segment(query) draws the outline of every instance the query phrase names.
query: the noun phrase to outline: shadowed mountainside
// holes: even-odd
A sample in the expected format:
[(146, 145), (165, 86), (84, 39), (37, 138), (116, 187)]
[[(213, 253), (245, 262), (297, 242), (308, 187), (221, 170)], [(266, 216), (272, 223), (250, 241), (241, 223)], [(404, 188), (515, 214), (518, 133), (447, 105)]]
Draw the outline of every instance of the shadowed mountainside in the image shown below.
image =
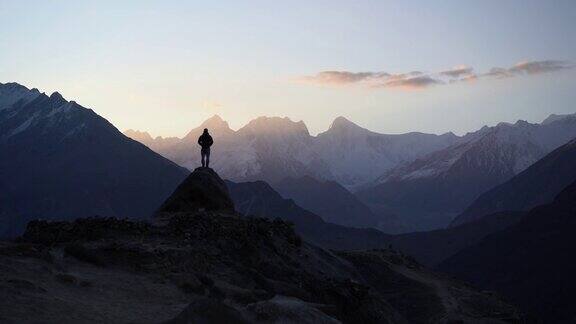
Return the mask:
[(568, 323), (573, 321), (576, 317), (574, 292), (576, 288), (576, 281), (574, 275), (576, 271), (576, 264), (573, 260), (576, 249), (576, 181), (560, 193), (552, 203), (535, 207), (524, 216), (520, 222), (506, 229), (488, 236), (478, 243), (463, 250), (440, 264), (438, 268), (470, 282), (484, 289), (496, 290), (520, 305), (528, 312), (535, 313), (548, 323)]
[(326, 248), (341, 250), (372, 249), (387, 247), (392, 237), (374, 229), (368, 229), (352, 228), (326, 222), (319, 216), (299, 206), (292, 199), (284, 199), (269, 185), (262, 181), (237, 183), (226, 181), (237, 212), (243, 215), (270, 218), (280, 218), (295, 224), (295, 230), (308, 241)]
[(3, 196), (10, 200), (10, 206), (0, 207), (0, 236), (12, 236), (22, 232), (27, 222), (35, 218), (52, 219), (68, 219), (98, 215), (147, 219), (189, 172), (139, 143), (126, 137), (104, 118), (72, 101), (68, 101), (56, 92), (49, 96), (34, 89), (29, 89), (14, 82), (0, 85), (0, 184)]
[(301, 207), (292, 200), (283, 198), (269, 185), (263, 181), (242, 183), (235, 183), (226, 181), (237, 211), (242, 214), (260, 217), (278, 217), (294, 224), (296, 231), (308, 241), (329, 249), (338, 250), (355, 250), (385, 248), (390, 246), (412, 256), (419, 262), (429, 266), (434, 266), (463, 249), (478, 242), (487, 235), (505, 228), (517, 222), (524, 213), (516, 212), (497, 213), (479, 221), (452, 228), (425, 232), (419, 232), (395, 235), (386, 234), (374, 229), (366, 229), (352, 228), (326, 222), (319, 216)]
[(271, 185), (284, 197), (292, 199), (300, 206), (320, 216), (327, 222), (350, 227), (363, 228), (369, 227), (376, 228), (388, 233), (393, 233), (399, 230), (395, 225), (393, 215), (381, 214), (376, 214), (365, 205), (353, 194), (335, 181), (326, 181), (318, 180), (308, 176), (298, 178), (287, 178)]
[(519, 211), (510, 211), (506, 212), (501, 212), (486, 216), (480, 220), (460, 225), (455, 227), (425, 232), (417, 232), (397, 235), (391, 238), (391, 243), (394, 248), (412, 256), (419, 262), (427, 266), (433, 267), (448, 258), (467, 247), (476, 244), (488, 235), (506, 228), (518, 222), (527, 213)]

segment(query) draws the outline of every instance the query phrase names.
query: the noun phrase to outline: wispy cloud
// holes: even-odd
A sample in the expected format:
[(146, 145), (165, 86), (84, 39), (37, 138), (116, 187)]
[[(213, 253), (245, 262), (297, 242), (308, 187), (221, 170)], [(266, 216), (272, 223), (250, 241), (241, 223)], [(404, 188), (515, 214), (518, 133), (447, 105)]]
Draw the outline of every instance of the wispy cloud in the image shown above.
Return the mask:
[(545, 60), (543, 61), (526, 61), (518, 63), (508, 68), (495, 67), (483, 73), (476, 73), (472, 67), (465, 65), (458, 65), (450, 69), (444, 70), (439, 72), (427, 73), (416, 71), (404, 73), (391, 73), (382, 71), (376, 72), (325, 71), (317, 73), (316, 75), (302, 77), (298, 80), (303, 82), (325, 85), (332, 85), (347, 86), (356, 85), (374, 88), (395, 88), (411, 90), (415, 90), (427, 88), (432, 86), (465, 82), (475, 81), (482, 78), (495, 78), (500, 79), (514, 77), (524, 75), (532, 75), (569, 69), (573, 67), (569, 62), (554, 60)]
[(487, 77), (504, 78), (511, 77), (514, 75), (508, 71), (510, 70), (504, 68), (494, 67), (495, 68), (491, 68), (487, 73), (483, 74), (482, 73), (482, 77)]
[(441, 84), (445, 83), (443, 81), (433, 78), (427, 75), (419, 75), (421, 76), (403, 77), (404, 78), (391, 79), (381, 85), (384, 87), (397, 88), (402, 88), (411, 90), (412, 89), (420, 89), (435, 85)]
[(509, 69), (510, 72), (518, 74), (526, 73), (529, 74), (536, 74), (550, 72), (567, 69), (571, 67), (569, 63), (564, 61), (547, 60), (545, 61), (527, 61), (521, 62), (515, 65)]
[(443, 83), (441, 80), (437, 80), (419, 71), (414, 71), (405, 73), (395, 74), (384, 72), (359, 72), (337, 71), (324, 71), (312, 76), (304, 76), (298, 80), (302, 81), (320, 84), (335, 85), (342, 85), (361, 84), (369, 87), (382, 88), (388, 87), (395, 88), (418, 89), (437, 84)]
[(355, 83), (381, 79), (389, 76), (389, 74), (382, 72), (358, 72), (336, 71), (324, 71), (319, 73), (314, 76), (307, 76), (301, 79), (305, 81), (309, 81), (317, 83), (332, 84), (338, 85)]
[(465, 65), (459, 65), (451, 69), (440, 72), (440, 75), (442, 75), (454, 78), (458, 78), (464, 76), (468, 76), (473, 74), (473, 68)]

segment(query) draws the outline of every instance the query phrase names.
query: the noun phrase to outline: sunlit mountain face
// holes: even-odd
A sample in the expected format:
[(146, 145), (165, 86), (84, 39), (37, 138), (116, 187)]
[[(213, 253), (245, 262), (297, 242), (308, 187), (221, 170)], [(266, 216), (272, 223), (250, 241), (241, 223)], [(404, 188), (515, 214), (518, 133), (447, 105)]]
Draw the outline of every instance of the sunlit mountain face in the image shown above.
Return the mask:
[(413, 133), (394, 135), (381, 134), (367, 130), (342, 117), (335, 119), (329, 129), (316, 136), (312, 136), (303, 122), (294, 122), (288, 118), (270, 117), (259, 117), (236, 131), (232, 130), (219, 116), (214, 116), (192, 130), (183, 139), (155, 137), (131, 129), (124, 134), (140, 141), (159, 153), (185, 167), (192, 168), (199, 163), (196, 141), (204, 128), (208, 128), (217, 142), (214, 146), (214, 155), (220, 157), (214, 160), (214, 166), (229, 179), (237, 181), (250, 180), (261, 180), (276, 182), (288, 177), (310, 176), (337, 181), (352, 190), (372, 181), (386, 171), (401, 163), (411, 161), (430, 152), (446, 147), (458, 141), (458, 137), (451, 133), (440, 135)]
[[(353, 192), (375, 213), (399, 219), (393, 227), (407, 231), (432, 229), (446, 226), (476, 198), (482, 193), (519, 173), (548, 153), (576, 136), (576, 115), (553, 115), (539, 124), (520, 121), (514, 124), (502, 123), (460, 136), (449, 133), (441, 135), (425, 134), (416, 132), (396, 135), (381, 134), (365, 129), (342, 117), (335, 119), (328, 130), (316, 136), (310, 135), (304, 123), (277, 117), (259, 117), (235, 132), (217, 115), (192, 130), (183, 138), (155, 138), (145, 133), (130, 130), (125, 133), (175, 162), (190, 169), (200, 164), (196, 140), (204, 128), (209, 128), (216, 140), (213, 150), (213, 165), (228, 179), (235, 181), (265, 180), (281, 189), (285, 179), (308, 177), (315, 179), (333, 181)], [(297, 199), (298, 195), (294, 193), (289, 198)], [(391, 231), (389, 223), (384, 229)]]

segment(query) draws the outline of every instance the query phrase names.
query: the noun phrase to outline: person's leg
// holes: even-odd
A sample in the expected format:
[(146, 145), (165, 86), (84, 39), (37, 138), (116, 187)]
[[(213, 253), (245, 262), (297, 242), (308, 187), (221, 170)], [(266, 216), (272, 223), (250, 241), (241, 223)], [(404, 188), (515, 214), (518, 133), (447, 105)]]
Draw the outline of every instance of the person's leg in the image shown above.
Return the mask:
[(201, 149), (201, 161), (202, 167), (205, 167), (205, 150), (203, 149)]
[(209, 167), (210, 155), (210, 148), (207, 148), (205, 153), (206, 157), (206, 167)]

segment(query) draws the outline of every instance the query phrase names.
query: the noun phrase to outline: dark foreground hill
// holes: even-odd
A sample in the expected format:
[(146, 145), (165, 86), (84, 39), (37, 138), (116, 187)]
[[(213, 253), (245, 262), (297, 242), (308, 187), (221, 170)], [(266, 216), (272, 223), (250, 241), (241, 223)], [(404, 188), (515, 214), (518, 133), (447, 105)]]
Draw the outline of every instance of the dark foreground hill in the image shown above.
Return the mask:
[(237, 212), (242, 215), (270, 218), (279, 218), (294, 224), (295, 231), (307, 241), (328, 249), (343, 250), (371, 249), (388, 247), (393, 237), (375, 229), (367, 228), (353, 228), (326, 222), (319, 216), (301, 207), (292, 200), (284, 198), (265, 182), (261, 181), (236, 183), (228, 181), (227, 184)]
[(236, 206), (236, 211), (243, 215), (273, 218), (277, 217), (294, 224), (296, 232), (307, 241), (326, 248), (336, 250), (354, 250), (386, 248), (391, 246), (415, 258), (418, 262), (432, 267), (465, 248), (478, 242), (491, 233), (501, 230), (517, 222), (522, 216), (524, 212), (503, 212), (488, 216), (478, 221), (450, 228), (426, 232), (419, 232), (395, 235), (389, 235), (372, 228), (352, 228), (327, 222), (317, 215), (301, 207), (292, 200), (283, 198), (269, 185), (263, 181), (236, 183), (227, 181), (231, 196)]
[(461, 251), (441, 264), (438, 269), (451, 273), (484, 289), (492, 289), (500, 292), (523, 307), (526, 311), (538, 314), (548, 323), (573, 323), (576, 318), (576, 298), (574, 294), (576, 290), (576, 263), (573, 258), (576, 252), (576, 181), (560, 193), (552, 203), (534, 208), (518, 223), (504, 230), (488, 236), (479, 243)]
[(414, 257), (419, 262), (431, 267), (433, 267), (462, 250), (479, 242), (487, 236), (493, 233), (504, 229), (518, 222), (527, 213), (520, 211), (509, 211), (494, 213), (476, 221), (449, 228), (425, 232), (419, 232), (397, 235), (391, 238), (391, 243), (395, 249), (398, 249)]
[[(104, 216), (143, 218), (149, 217), (185, 176), (189, 172), (155, 153), (143, 145), (126, 137), (104, 118), (72, 101), (68, 101), (56, 92), (50, 96), (14, 83), (0, 84), (0, 191), (0, 237), (15, 235), (22, 232), (27, 221), (38, 218), (63, 220), (97, 215)], [(6, 206), (1, 200), (9, 201)]]
[(289, 177), (274, 183), (272, 185), (283, 197), (292, 199), (300, 206), (318, 215), (327, 222), (345, 226), (359, 228), (376, 228), (388, 233), (402, 232), (402, 229), (391, 214), (382, 212), (378, 214), (374, 212), (347, 189), (335, 181), (325, 180), (319, 180), (309, 176), (299, 177), (300, 178)]
[[(391, 250), (380, 250), (332, 253), (301, 240), (285, 221), (240, 217), (225, 206), (200, 206), (194, 202), (192, 209), (171, 212), (164, 208), (158, 211), (156, 225), (133, 221), (101, 218), (81, 219), (71, 222), (34, 221), (28, 225), (26, 233), (16, 243), (0, 243), (0, 323), (42, 322), (59, 323), (338, 323), (500, 323), (518, 321), (519, 316), (516, 310), (493, 295), (477, 292), (467, 286), (426, 270), (409, 258)], [(205, 195), (225, 202), (228, 193), (217, 185), (209, 185)], [(181, 186), (173, 195), (183, 197), (189, 188)], [(208, 170), (196, 170), (190, 179), (199, 171), (211, 176)], [(221, 183), (220, 179), (214, 174), (213, 183)]]

